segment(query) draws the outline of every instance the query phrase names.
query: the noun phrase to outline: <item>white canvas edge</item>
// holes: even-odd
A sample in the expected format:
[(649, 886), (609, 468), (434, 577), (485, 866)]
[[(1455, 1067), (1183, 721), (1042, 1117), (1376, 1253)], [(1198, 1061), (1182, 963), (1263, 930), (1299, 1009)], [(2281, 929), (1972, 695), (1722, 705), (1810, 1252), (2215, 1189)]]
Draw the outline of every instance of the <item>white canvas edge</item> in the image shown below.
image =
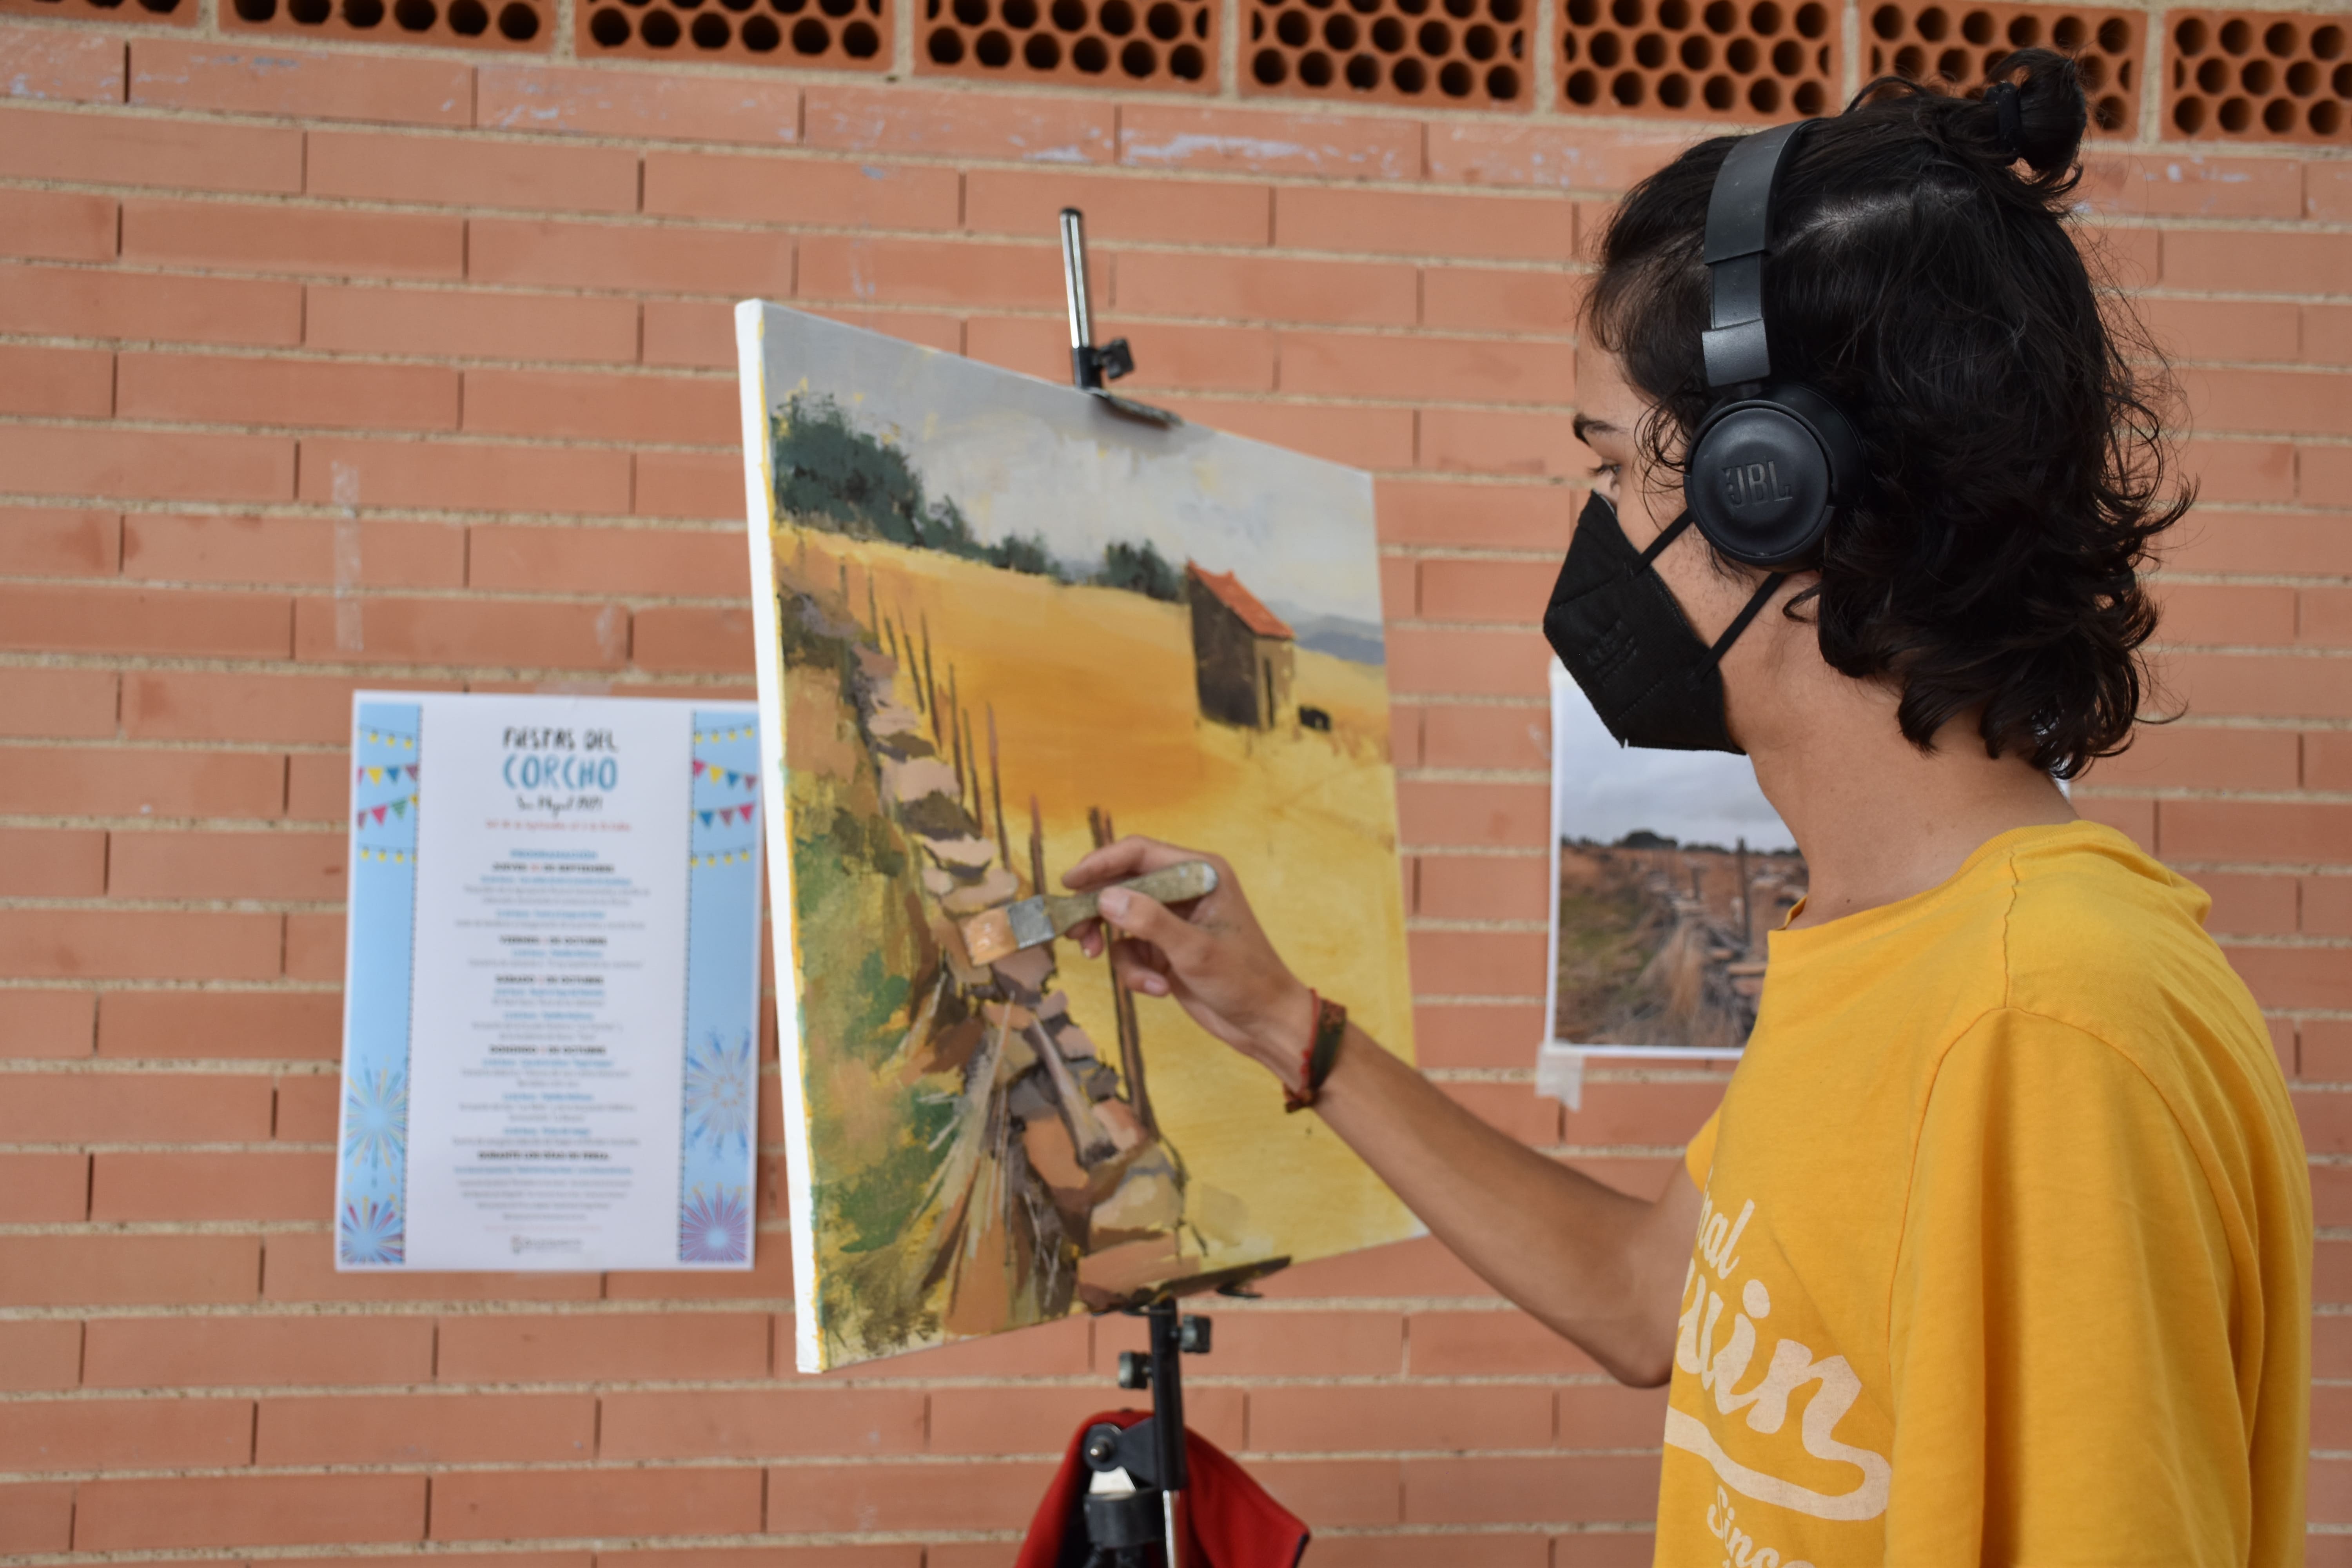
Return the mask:
[(792, 936), (792, 854), (784, 816), (785, 737), (771, 515), (772, 490), (764, 358), (765, 302), (741, 300), (735, 308), (751, 589), (754, 600), (755, 666), (763, 750), (761, 795), (768, 868), (776, 1022), (793, 1267), (796, 1367), (805, 1374), (823, 1371), (816, 1307), (816, 1268), (811, 1135), (799, 1047), (796, 968)]
[[(1559, 816), (1558, 776), (1562, 764), (1560, 726), (1554, 720), (1559, 689), (1574, 680), (1556, 656), (1549, 663), (1548, 721), (1551, 733), (1551, 759), (1547, 781), (1549, 833), (1545, 853), (1549, 873), (1547, 890), (1546, 998), (1543, 1028), (1538, 1052), (1538, 1092), (1549, 1094), (1578, 1109), (1581, 1063), (1588, 1058), (1656, 1060), (1738, 1060), (1745, 1051), (1691, 1047), (1613, 1045), (1559, 1039), (1558, 1028), (1558, 950), (1559, 940), (1559, 847), (1564, 826)], [(1548, 1085), (1555, 1085), (1564, 1092), (1554, 1093)]]

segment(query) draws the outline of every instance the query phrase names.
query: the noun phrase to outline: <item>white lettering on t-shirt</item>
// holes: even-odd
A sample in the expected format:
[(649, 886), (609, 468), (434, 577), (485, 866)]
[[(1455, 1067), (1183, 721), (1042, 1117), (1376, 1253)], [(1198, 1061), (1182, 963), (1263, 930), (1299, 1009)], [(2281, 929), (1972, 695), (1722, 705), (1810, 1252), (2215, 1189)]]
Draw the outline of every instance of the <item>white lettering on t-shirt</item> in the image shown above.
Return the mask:
[(1715, 1349), (1715, 1334), (1727, 1305), (1700, 1266), (1703, 1261), (1727, 1285), (1738, 1259), (1732, 1249), (1756, 1210), (1752, 1200), (1743, 1205), (1736, 1223), (1727, 1223), (1709, 1194), (1702, 1208), (1698, 1247), (1686, 1273), (1675, 1348), (1675, 1364), (1712, 1394), (1717, 1412), (1726, 1416), (1745, 1409), (1748, 1427), (1768, 1436), (1782, 1431), (1791, 1397), (1804, 1387), (1818, 1385), (1803, 1410), (1797, 1433), (1803, 1453), (1817, 1459), (1853, 1465), (1862, 1473), (1857, 1486), (1843, 1494), (1822, 1493), (1742, 1464), (1726, 1453), (1709, 1426), (1696, 1415), (1669, 1407), (1664, 1441), (1706, 1458), (1724, 1483), (1746, 1496), (1818, 1519), (1863, 1521), (1884, 1513), (1891, 1489), (1891, 1466), (1885, 1455), (1836, 1439), (1834, 1428), (1863, 1394), (1861, 1381), (1843, 1354), (1816, 1359), (1811, 1348), (1790, 1337), (1777, 1340), (1763, 1375), (1744, 1391), (1738, 1386), (1753, 1363), (1759, 1342), (1759, 1324), (1771, 1313), (1770, 1292), (1760, 1279), (1746, 1279), (1722, 1349)]
[(1726, 1568), (1812, 1568), (1812, 1564), (1801, 1559), (1784, 1560), (1777, 1548), (1759, 1546), (1754, 1537), (1736, 1525), (1737, 1510), (1723, 1488), (1717, 1487), (1714, 1504), (1707, 1510), (1706, 1523), (1709, 1533), (1724, 1544)]

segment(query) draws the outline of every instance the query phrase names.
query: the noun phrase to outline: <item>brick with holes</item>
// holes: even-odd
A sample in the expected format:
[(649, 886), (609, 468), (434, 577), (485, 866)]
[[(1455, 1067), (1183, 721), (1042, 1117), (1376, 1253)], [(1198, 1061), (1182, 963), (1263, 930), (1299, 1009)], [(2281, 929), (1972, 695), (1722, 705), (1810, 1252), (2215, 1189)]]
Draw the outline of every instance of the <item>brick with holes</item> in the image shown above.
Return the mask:
[(2348, 33), (2340, 13), (2295, 14), (2272, 11), (2177, 10), (2166, 13), (2166, 76), (2163, 114), (2168, 133), (2246, 142), (2339, 142), (2352, 119), (2352, 74), (2343, 68)]
[(309, 37), (341, 41), (415, 42), (456, 48), (546, 53), (552, 47), (555, 7), (551, 0), (346, 0), (339, 5), (329, 0), (229, 0), (220, 9), (221, 26), (231, 34), (271, 34), (289, 38)]
[(1765, 124), (1790, 114), (1815, 115), (1832, 109), (1843, 71), (1839, 14), (1820, 0), (1801, 0), (1785, 6), (1773, 0), (1742, 8), (1731, 0), (1565, 0), (1557, 58), (1561, 110), (1673, 119), (1732, 120)]
[(782, 64), (851, 70), (887, 71), (890, 62), (892, 17), (880, 0), (844, 0), (835, 5), (794, 5), (782, 16), (757, 9), (748, 14), (664, 0), (614, 5), (608, 0), (585, 0), (575, 7), (574, 52), (582, 58), (610, 57), (657, 59), (688, 58), (739, 64)]
[(1093, 82), (1156, 90), (1209, 92), (1215, 90), (1219, 9), (1208, 0), (954, 0), (950, 6), (925, 6), (915, 43), (919, 74), (1082, 85)]
[(1241, 81), (1245, 93), (1335, 101), (1522, 110), (1532, 103), (1531, 7), (1525, 0), (1447, 0), (1434, 7), (1411, 0), (1377, 0), (1343, 8), (1317, 5), (1313, 0), (1248, 0), (1244, 9)]
[(1992, 65), (2014, 48), (2037, 45), (2056, 48), (2074, 58), (2090, 108), (2089, 134), (2095, 137), (2132, 136), (2138, 129), (2146, 16), (2125, 9), (2009, 4), (1992, 0), (1889, 0), (1864, 9), (1862, 19), (1864, 80), (1889, 74), (1928, 83), (1947, 92), (1966, 89), (1982, 81)]

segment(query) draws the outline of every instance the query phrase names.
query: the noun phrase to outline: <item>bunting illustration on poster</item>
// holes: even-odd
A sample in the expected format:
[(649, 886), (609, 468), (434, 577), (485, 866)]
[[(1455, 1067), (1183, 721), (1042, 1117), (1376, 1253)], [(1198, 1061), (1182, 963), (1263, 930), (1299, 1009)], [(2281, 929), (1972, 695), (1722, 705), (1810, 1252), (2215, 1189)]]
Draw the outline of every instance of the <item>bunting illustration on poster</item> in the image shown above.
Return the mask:
[[(640, 700), (360, 693), (354, 710), (344, 1066), (337, 1166), (335, 1266), (343, 1269), (749, 1268), (754, 1257), (761, 816), (757, 715), (746, 708)], [(433, 795), (421, 788), (426, 737), (437, 765)]]

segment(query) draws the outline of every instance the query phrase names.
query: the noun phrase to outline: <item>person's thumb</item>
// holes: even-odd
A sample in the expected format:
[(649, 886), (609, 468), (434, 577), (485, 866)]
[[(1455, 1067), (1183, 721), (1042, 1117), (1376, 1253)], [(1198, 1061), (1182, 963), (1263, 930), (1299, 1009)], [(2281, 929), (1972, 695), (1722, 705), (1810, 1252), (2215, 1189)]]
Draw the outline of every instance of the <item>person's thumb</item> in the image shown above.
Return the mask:
[(1211, 943), (1208, 934), (1155, 900), (1128, 889), (1116, 887), (1103, 890), (1097, 904), (1102, 915), (1128, 936), (1155, 944), (1180, 972), (1196, 967), (1207, 958)]

